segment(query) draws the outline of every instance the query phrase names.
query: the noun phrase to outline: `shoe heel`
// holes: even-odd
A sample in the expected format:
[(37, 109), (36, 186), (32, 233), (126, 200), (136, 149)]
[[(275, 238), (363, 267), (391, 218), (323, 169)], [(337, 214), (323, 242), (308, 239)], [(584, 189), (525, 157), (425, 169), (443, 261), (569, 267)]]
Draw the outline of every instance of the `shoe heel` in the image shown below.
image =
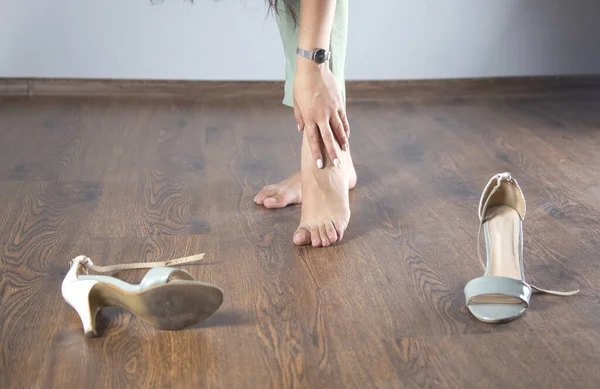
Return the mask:
[(101, 307), (94, 300), (92, 294), (92, 289), (98, 281), (88, 280), (83, 280), (63, 285), (62, 292), (65, 300), (78, 314), (81, 320), (84, 331), (86, 337), (93, 337), (97, 336), (96, 327), (96, 316)]

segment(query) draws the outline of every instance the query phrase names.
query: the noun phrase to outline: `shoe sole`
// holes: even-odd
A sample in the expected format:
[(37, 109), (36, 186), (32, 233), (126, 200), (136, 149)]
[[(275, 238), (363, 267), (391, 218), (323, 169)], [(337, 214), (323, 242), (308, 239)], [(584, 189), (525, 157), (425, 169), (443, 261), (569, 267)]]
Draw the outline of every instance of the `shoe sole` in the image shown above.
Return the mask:
[[(105, 283), (97, 283), (90, 292), (89, 301), (92, 314), (92, 323), (95, 323), (96, 315), (103, 307), (112, 306), (118, 306), (129, 311), (139, 318), (158, 329), (167, 330), (176, 330), (191, 326), (205, 320), (217, 311), (223, 302), (223, 291), (214, 285), (197, 281), (187, 281), (175, 280), (168, 283), (149, 288), (140, 292), (126, 292), (112, 285)], [(95, 328), (84, 335), (90, 337), (97, 336)]]

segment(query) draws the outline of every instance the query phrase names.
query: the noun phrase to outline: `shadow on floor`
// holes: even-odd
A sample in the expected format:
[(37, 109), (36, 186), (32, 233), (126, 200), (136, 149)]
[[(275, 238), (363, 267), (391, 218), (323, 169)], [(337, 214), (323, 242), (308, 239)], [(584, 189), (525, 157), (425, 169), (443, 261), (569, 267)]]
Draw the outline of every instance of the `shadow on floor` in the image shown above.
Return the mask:
[(253, 322), (252, 318), (248, 314), (248, 313), (241, 310), (230, 310), (228, 311), (216, 312), (213, 316), (206, 320), (196, 325), (188, 328), (193, 329), (199, 328), (220, 327), (229, 327), (247, 325)]

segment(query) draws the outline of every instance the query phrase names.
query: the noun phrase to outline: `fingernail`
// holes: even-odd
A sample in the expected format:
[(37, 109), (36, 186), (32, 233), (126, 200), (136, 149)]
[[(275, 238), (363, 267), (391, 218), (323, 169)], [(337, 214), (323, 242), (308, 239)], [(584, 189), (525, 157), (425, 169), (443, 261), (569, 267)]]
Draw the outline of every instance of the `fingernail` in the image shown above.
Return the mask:
[(339, 158), (335, 158), (333, 162), (334, 162), (334, 166), (337, 167), (339, 167), (340, 163), (340, 162)]
[(298, 130), (300, 133), (301, 130), (299, 125), (297, 125)]
[(347, 137), (349, 140), (350, 134), (350, 132), (347, 133)]
[(348, 151), (348, 144), (346, 143), (344, 143), (342, 147), (342, 148), (344, 151)]
[(317, 167), (320, 169), (324, 168), (323, 167), (323, 163), (322, 159), (318, 159), (317, 162)]

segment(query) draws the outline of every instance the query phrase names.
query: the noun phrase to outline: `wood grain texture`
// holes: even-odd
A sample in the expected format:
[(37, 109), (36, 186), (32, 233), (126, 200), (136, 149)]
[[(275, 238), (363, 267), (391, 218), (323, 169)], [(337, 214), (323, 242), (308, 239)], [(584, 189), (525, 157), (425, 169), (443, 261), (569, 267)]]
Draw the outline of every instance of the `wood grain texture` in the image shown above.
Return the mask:
[[(0, 78), (0, 96), (25, 96), (32, 97), (55, 96), (93, 96), (137, 98), (173, 98), (200, 101), (226, 101), (251, 99), (272, 100), (282, 100), (283, 81), (259, 81), (151, 80), (107, 79)], [(420, 100), (430, 100), (453, 99), (459, 97), (494, 99), (500, 97), (536, 96), (550, 94), (554, 95), (583, 96), (593, 95), (600, 86), (600, 75), (586, 75), (584, 76), (535, 76), (446, 79), (406, 80), (351, 80), (346, 82), (347, 97), (349, 101), (367, 101), (387, 99)]]
[[(537, 96), (506, 95), (488, 99), (467, 95), (411, 101), (393, 98), (359, 99), (349, 104), (354, 154), (360, 181), (350, 197), (353, 216), (343, 243), (326, 249), (297, 248), (290, 242), (301, 212), (297, 206), (271, 212), (255, 205), (251, 199), (263, 185), (284, 178), (299, 167), (300, 135), (296, 132), (291, 110), (268, 98), (234, 102), (163, 99), (78, 97), (2, 98), (0, 108), (0, 388), (9, 388), (339, 388), (596, 388), (600, 386), (600, 269), (597, 264), (600, 241), (600, 89), (586, 89), (585, 94), (567, 88), (542, 90)], [(155, 330), (121, 309), (107, 307), (99, 320), (101, 338), (85, 339), (77, 316), (61, 297), (60, 286), (71, 258), (84, 253), (100, 264), (162, 260), (206, 251), (206, 261), (188, 268), (196, 279), (216, 283), (226, 292), (223, 306), (211, 319), (194, 327), (174, 332)], [(519, 181), (529, 204), (525, 225), (525, 265), (527, 279), (545, 288), (581, 288), (581, 295), (569, 298), (535, 295), (528, 313), (506, 325), (490, 325), (473, 320), (464, 305), (463, 288), (467, 281), (482, 274), (476, 256), (477, 204), (481, 190), (492, 174), (510, 170)], [(122, 274), (127, 281), (138, 281), (143, 271)]]

